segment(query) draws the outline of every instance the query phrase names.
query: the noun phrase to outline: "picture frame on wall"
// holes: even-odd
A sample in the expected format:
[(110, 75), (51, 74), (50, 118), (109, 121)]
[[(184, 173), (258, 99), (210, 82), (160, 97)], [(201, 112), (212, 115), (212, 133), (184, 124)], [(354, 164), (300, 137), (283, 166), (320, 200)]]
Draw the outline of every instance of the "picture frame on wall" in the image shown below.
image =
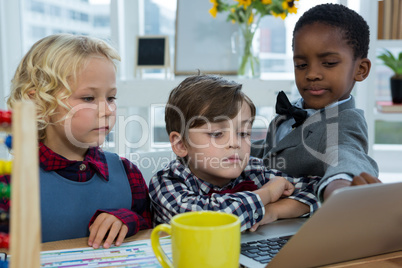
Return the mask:
[[(237, 31), (237, 27), (226, 20), (226, 16), (222, 14), (218, 14), (214, 19), (208, 11), (212, 6), (211, 1), (201, 0), (177, 0), (176, 21), (175, 50), (175, 58), (174, 71), (175, 75), (187, 75), (197, 73), (198, 69), (202, 73), (228, 75), (237, 75), (237, 58), (236, 54), (232, 53), (231, 39), (234, 32)], [(188, 10), (194, 10), (194, 12), (188, 12)]]
[(136, 78), (138, 71), (141, 78), (143, 69), (164, 69), (166, 78), (171, 71), (170, 59), (169, 46), (169, 37), (166, 35), (149, 35), (145, 36), (137, 36), (137, 49), (135, 55), (135, 60), (134, 75)]

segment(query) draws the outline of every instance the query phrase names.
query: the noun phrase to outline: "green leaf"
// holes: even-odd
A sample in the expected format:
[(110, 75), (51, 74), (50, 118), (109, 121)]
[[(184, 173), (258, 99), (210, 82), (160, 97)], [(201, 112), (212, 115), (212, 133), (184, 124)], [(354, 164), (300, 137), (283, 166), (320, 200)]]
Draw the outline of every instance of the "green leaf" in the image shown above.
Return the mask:
[(402, 52), (399, 53), (398, 57), (395, 57), (389, 50), (384, 48), (383, 50), (384, 52), (378, 56), (376, 57), (383, 61), (384, 65), (388, 66), (396, 75), (402, 75)]
[(255, 1), (257, 2), (253, 2), (254, 7), (257, 11), (258, 12), (263, 16), (267, 14), (268, 14), (266, 8), (266, 4), (265, 6), (262, 2), (258, 1)]

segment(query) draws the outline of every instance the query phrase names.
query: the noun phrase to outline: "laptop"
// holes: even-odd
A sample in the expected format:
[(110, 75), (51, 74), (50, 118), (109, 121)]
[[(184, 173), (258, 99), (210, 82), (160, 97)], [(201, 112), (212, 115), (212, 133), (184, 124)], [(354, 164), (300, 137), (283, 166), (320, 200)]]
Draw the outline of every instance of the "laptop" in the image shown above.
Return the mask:
[[(263, 267), (295, 267), (299, 268), (326, 265), (381, 254), (402, 250), (402, 181), (397, 183), (373, 184), (351, 187), (346, 187), (335, 191), (314, 214), (310, 219), (299, 218), (295, 219), (280, 220), (260, 227), (255, 233), (248, 232), (241, 234), (242, 250), (240, 261), (241, 265), (254, 268)], [(271, 244), (275, 246), (274, 242), (278, 244), (272, 254), (268, 249)], [(262, 248), (266, 250), (256, 252)], [(256, 259), (255, 254), (259, 255)], [(254, 259), (262, 260), (261, 262)]]

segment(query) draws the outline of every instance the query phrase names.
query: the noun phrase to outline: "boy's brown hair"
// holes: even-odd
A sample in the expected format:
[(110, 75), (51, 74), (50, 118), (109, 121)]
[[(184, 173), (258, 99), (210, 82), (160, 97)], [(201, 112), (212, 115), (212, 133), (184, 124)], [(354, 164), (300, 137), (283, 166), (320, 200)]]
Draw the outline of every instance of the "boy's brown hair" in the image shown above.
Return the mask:
[(234, 81), (230, 81), (215, 75), (206, 75), (201, 74), (188, 77), (184, 80), (175, 88), (171, 92), (165, 110), (165, 120), (167, 133), (169, 134), (174, 131), (180, 133), (183, 139), (186, 137), (190, 128), (198, 127), (208, 122), (214, 123), (234, 118), (240, 110), (243, 103), (247, 103), (251, 110), (251, 115), (253, 119), (256, 113), (256, 109), (250, 98), (241, 91), (242, 85)]

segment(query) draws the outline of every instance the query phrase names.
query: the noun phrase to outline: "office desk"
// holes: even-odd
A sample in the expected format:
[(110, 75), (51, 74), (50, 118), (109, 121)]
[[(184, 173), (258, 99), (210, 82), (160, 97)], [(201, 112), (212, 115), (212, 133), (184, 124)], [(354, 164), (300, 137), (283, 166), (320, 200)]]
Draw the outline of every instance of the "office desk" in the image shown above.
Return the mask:
[[(346, 262), (337, 264), (328, 265), (322, 267), (329, 268), (379, 268), (377, 267), (386, 268), (393, 268), (402, 267), (402, 251), (398, 252), (390, 253), (371, 257)], [(87, 247), (87, 238), (79, 238), (77, 239), (66, 240), (44, 243), (42, 245), (42, 251), (55, 250), (77, 248)], [(143, 230), (135, 235), (124, 240), (124, 242), (129, 242), (138, 240), (149, 239), (152, 231), (151, 228), (147, 230)]]

